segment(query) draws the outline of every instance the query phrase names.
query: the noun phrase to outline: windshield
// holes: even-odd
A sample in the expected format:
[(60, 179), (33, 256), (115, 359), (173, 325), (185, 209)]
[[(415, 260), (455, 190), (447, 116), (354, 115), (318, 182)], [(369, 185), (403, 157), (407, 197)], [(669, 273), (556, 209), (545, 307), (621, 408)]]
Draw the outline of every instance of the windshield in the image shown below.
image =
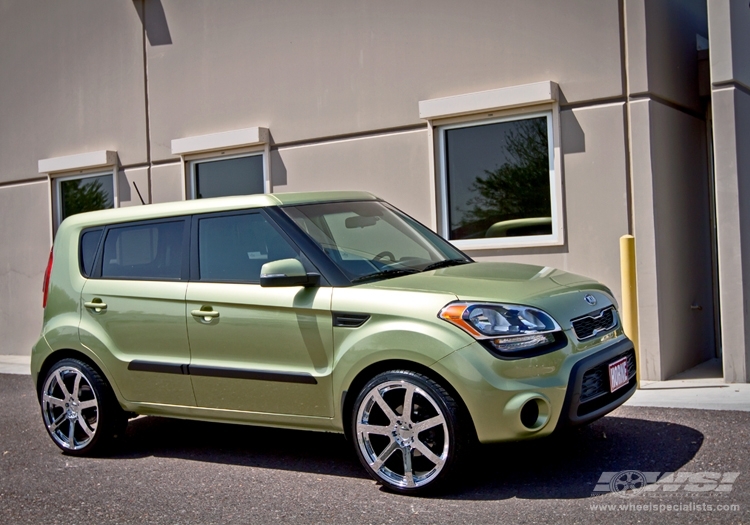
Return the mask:
[(391, 277), (470, 262), (469, 258), (429, 229), (381, 201), (358, 201), (303, 205), (282, 208), (308, 236), (309, 235), (352, 282), (361, 282)]

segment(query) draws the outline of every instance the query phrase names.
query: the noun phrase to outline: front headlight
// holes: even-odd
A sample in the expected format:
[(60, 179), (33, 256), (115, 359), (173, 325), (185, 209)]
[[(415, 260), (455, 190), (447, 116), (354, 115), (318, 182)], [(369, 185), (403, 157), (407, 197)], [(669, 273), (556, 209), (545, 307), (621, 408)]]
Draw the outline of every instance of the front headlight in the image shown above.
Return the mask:
[(438, 317), (459, 327), (480, 341), (488, 343), (495, 349), (501, 352), (520, 352), (556, 342), (555, 332), (561, 332), (561, 328), (551, 316), (539, 309), (520, 305), (489, 303), (456, 302), (448, 305), (441, 310)]

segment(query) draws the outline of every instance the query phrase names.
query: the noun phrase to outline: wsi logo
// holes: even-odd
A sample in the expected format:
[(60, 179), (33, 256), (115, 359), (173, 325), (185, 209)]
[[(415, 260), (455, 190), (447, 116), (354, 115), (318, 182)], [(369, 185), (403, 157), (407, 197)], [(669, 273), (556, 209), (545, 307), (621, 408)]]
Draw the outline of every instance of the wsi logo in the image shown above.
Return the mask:
[(646, 493), (659, 492), (674, 492), (678, 491), (691, 492), (730, 492), (740, 472), (644, 472), (636, 470), (626, 470), (618, 472), (603, 472), (600, 477), (593, 491), (593, 495), (610, 492), (622, 497), (630, 497)]

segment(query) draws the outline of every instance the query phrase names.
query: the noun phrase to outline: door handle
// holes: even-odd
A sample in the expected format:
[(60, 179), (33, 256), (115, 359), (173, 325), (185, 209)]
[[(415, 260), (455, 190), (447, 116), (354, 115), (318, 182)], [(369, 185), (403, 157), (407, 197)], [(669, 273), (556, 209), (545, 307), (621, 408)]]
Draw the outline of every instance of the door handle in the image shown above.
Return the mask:
[(93, 309), (95, 313), (99, 313), (107, 309), (107, 304), (103, 302), (99, 299), (95, 299), (90, 302), (84, 302), (84, 307), (89, 309)]
[(205, 310), (201, 309), (202, 310), (192, 310), (191, 313), (192, 316), (200, 318), (206, 322), (210, 322), (214, 318), (218, 318), (220, 314), (216, 311), (209, 309)]

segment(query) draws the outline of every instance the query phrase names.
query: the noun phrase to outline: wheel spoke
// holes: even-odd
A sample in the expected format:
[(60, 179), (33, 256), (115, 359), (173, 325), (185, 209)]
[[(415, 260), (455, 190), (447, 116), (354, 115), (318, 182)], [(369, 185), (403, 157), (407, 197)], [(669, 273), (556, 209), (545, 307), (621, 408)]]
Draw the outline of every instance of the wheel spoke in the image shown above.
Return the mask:
[(408, 422), (412, 421), (411, 417), (412, 411), (413, 400), (415, 389), (415, 385), (408, 383), (405, 386), (405, 394), (403, 407), (402, 412), (402, 417)]
[(444, 462), (444, 460), (431, 451), (428, 447), (417, 438), (414, 442), (413, 446), (423, 454), (426, 458), (437, 466), (441, 466)]
[(371, 468), (376, 471), (380, 469), (382, 466), (399, 447), (396, 442), (392, 440), (388, 446), (379, 454), (376, 460), (371, 464)]
[(391, 435), (392, 430), (390, 426), (381, 426), (375, 425), (361, 424), (357, 426), (359, 433), (382, 435), (387, 436)]
[(88, 408), (95, 407), (97, 406), (96, 399), (90, 399), (92, 400), (88, 400), (79, 402), (79, 409), (82, 410)]
[(68, 442), (71, 449), (75, 447), (75, 436), (74, 438), (75, 430), (75, 420), (69, 420)]
[(373, 398), (378, 405), (389, 419), (392, 425), (394, 424), (398, 417), (394, 411), (386, 402), (379, 391), (375, 390), (372, 394)]
[(82, 375), (79, 371), (75, 378), (73, 387), (72, 398), (77, 401), (79, 397), (80, 393), (80, 383)]
[(79, 414), (77, 419), (79, 424), (84, 431), (89, 437), (90, 439), (93, 435), (95, 429), (90, 429), (88, 424), (84, 418)]
[(412, 487), (415, 485), (414, 481), (412, 463), (412, 453), (410, 448), (405, 447), (401, 449), (403, 458), (404, 476), (405, 477), (407, 486)]
[(63, 393), (66, 398), (69, 398), (71, 394), (70, 393), (64, 383), (61, 377), (60, 372), (58, 369), (55, 373), (55, 378), (58, 385), (61, 389)]
[(416, 434), (417, 434), (423, 431), (443, 424), (446, 421), (442, 415), (438, 415), (424, 421), (419, 422), (414, 424), (413, 428)]
[(63, 412), (60, 416), (51, 423), (48, 426), (49, 431), (52, 432), (56, 431), (57, 429), (60, 425), (66, 418), (66, 412)]
[(60, 399), (57, 398), (47, 394), (43, 394), (43, 402), (50, 404), (55, 406), (64, 407), (64, 400)]

